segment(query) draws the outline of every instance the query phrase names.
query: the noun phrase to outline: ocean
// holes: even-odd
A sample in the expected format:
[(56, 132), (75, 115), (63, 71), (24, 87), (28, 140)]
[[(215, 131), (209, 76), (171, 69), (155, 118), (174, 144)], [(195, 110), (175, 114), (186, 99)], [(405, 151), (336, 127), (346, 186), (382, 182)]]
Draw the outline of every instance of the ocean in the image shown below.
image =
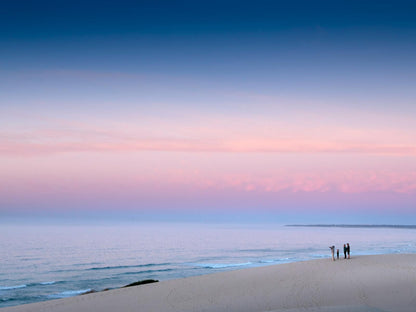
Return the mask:
[(323, 258), (331, 259), (329, 246), (334, 245), (340, 249), (340, 255), (343, 259), (343, 244), (348, 242), (351, 246), (351, 257), (358, 255), (372, 255), (388, 253), (416, 253), (416, 228), (372, 228), (326, 227), (292, 227), (268, 224), (267, 225), (183, 224), (171, 223), (98, 225), (41, 225), (34, 226), (0, 225), (0, 307), (17, 305), (73, 296), (92, 290), (99, 291), (108, 288), (117, 288), (133, 282), (146, 279), (169, 280), (230, 270)]

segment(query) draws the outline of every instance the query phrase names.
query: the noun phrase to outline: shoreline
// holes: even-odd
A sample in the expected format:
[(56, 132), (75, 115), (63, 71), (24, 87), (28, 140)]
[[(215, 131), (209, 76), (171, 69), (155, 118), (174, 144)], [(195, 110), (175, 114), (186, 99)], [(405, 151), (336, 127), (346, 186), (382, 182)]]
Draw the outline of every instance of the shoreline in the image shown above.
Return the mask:
[(386, 254), (374, 256), (355, 256), (348, 260), (342, 259), (333, 261), (329, 258), (243, 269), (167, 281), (125, 288), (121, 288), (79, 296), (9, 307), (1, 308), (0, 312), (50, 311), (55, 312), (98, 311), (102, 312), (111, 311), (162, 311), (166, 312), (183, 311), (238, 311), (242, 312), (285, 311), (414, 311), (416, 304), (416, 254)]

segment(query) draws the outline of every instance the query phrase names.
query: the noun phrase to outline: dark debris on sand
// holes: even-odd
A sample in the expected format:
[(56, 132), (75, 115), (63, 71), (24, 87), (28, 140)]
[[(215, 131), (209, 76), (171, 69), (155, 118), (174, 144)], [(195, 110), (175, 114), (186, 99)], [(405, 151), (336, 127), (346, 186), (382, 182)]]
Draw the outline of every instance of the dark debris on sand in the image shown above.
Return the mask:
[[(147, 280), (143, 280), (135, 282), (132, 283), (121, 287), (119, 288), (124, 288), (129, 287), (136, 286), (153, 283), (159, 282), (158, 280), (148, 279)], [(90, 294), (99, 292), (101, 292), (93, 289), (91, 290), (90, 290), (81, 294), (82, 295)], [(107, 291), (111, 289), (109, 288), (107, 288), (102, 290), (100, 291)]]

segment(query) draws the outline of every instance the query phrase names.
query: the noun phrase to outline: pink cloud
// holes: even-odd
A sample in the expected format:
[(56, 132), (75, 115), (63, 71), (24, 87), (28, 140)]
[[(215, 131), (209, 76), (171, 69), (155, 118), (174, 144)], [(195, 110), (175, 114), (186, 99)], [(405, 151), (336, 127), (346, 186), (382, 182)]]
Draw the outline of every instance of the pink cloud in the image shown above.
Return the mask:
[[(232, 189), (244, 191), (254, 191), (272, 193), (277, 193), (282, 191), (296, 193), (300, 192), (313, 193), (317, 193), (338, 192), (348, 194), (352, 194), (378, 192), (388, 192), (397, 193), (416, 194), (416, 172), (401, 173), (399, 172), (378, 172), (358, 171), (345, 173), (341, 171), (330, 173), (296, 173), (284, 172), (274, 175), (258, 177), (251, 175), (241, 175), (241, 174), (221, 176), (208, 182), (195, 179), (191, 183), (203, 187), (207, 185), (214, 186), (220, 189)], [(176, 181), (180, 183), (180, 179)]]
[(128, 121), (102, 120), (69, 121), (64, 119), (39, 117), (39, 119), (19, 116), (19, 123), (11, 124), (5, 129), (0, 128), (0, 153), (11, 155), (40, 155), (60, 153), (87, 152), (171, 151), (201, 152), (264, 153), (309, 153), (362, 154), (412, 156), (416, 156), (416, 144), (412, 129), (383, 128), (382, 124), (370, 127), (354, 128), (326, 123), (321, 124), (319, 119), (314, 120), (308, 119), (306, 123), (292, 120), (276, 120), (266, 117), (249, 118), (213, 116), (204, 117), (196, 116), (184, 116), (171, 119), (141, 116)]
[(298, 140), (270, 140), (266, 141), (262, 140), (233, 141), (232, 139), (210, 139), (206, 140), (202, 139), (182, 138), (147, 138), (108, 140), (100, 140), (92, 141), (87, 139), (71, 142), (63, 137), (60, 141), (57, 137), (54, 142), (36, 142), (36, 140), (17, 140), (3, 139), (0, 143), (0, 154), (7, 155), (20, 155), (25, 156), (75, 152), (118, 152), (141, 151), (163, 151), (212, 152), (253, 153), (315, 153), (362, 154), (395, 155), (402, 156), (416, 156), (416, 146), (395, 144), (388, 145), (380, 144), (364, 144), (329, 142), (311, 142), (307, 140), (302, 141)]
[(295, 194), (312, 193), (323, 195), (333, 193), (350, 194), (389, 193), (416, 195), (416, 172), (401, 174), (396, 172), (376, 173), (378, 177), (376, 181), (368, 177), (369, 172), (357, 172), (348, 178), (344, 177), (342, 172), (322, 174), (282, 173), (278, 175), (261, 176), (236, 174), (229, 174), (210, 177), (185, 172), (181, 170), (173, 170), (162, 175), (156, 174), (117, 176), (102, 175), (98, 178), (85, 176), (80, 177), (74, 176), (54, 176), (50, 174), (40, 174), (23, 177), (13, 177), (9, 176), (5, 179), (0, 179), (0, 192), (4, 198), (11, 197), (17, 198), (34, 194), (39, 198), (66, 196), (77, 198), (91, 197), (100, 198), (114, 197), (119, 198), (138, 198), (156, 193), (189, 195), (207, 191), (216, 194), (228, 194), (256, 192), (260, 196), (267, 194), (291, 193)]
[(11, 123), (4, 130), (0, 125), (0, 153), (10, 155), (41, 155), (61, 153), (88, 152), (101, 152), (105, 153), (139, 151), (183, 151), (191, 153), (196, 152), (267, 153), (330, 154), (361, 154), (411, 156), (416, 156), (416, 143), (414, 139), (414, 129), (408, 126), (401, 128), (395, 125), (387, 127), (379, 121), (373, 125), (354, 127), (335, 123), (329, 118), (300, 115), (287, 120), (264, 116), (253, 118), (213, 116), (174, 116), (174, 118), (158, 118), (154, 116), (133, 116), (126, 120), (92, 120), (74, 121), (56, 118), (18, 116), (18, 122)]

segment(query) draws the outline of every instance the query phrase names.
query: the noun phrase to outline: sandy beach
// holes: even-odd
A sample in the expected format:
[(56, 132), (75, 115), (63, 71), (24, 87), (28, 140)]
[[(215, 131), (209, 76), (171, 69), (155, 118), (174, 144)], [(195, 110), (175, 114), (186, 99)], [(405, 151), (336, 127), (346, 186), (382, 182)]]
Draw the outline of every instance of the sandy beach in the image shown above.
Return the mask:
[(147, 312), (158, 311), (168, 312), (179, 311), (237, 311), (241, 312), (272, 311), (416, 311), (416, 254), (391, 254), (373, 256), (359, 256), (346, 260), (342, 259), (334, 262), (329, 258), (325, 259), (247, 269), (167, 281), (122, 289), (118, 289), (74, 297), (0, 309), (3, 312), (43, 311), (60, 312), (93, 311), (107, 312), (114, 311), (143, 311)]

